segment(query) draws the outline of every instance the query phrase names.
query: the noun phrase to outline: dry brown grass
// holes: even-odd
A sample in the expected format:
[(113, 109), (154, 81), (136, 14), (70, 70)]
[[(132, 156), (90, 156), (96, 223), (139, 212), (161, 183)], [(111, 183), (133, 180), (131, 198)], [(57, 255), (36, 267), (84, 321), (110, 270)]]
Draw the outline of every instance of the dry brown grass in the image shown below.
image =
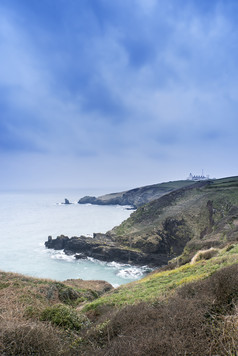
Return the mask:
[(138, 356), (179, 355), (204, 356), (216, 355), (223, 356), (235, 356), (238, 348), (237, 311), (238, 299), (238, 264), (216, 272), (206, 280), (188, 284), (177, 291), (174, 296), (165, 301), (152, 304), (144, 303), (125, 307), (117, 312), (111, 312), (93, 329), (84, 337), (88, 343), (88, 350), (84, 349), (84, 355), (115, 356), (121, 356), (125, 355)]
[(112, 289), (113, 289), (112, 285), (109, 283), (102, 280), (89, 280), (73, 279), (69, 279), (65, 281), (64, 280), (64, 284), (69, 286), (76, 287), (82, 289), (87, 289), (96, 291), (99, 295), (100, 295)]
[[(49, 281), (29, 279), (24, 276), (1, 274), (0, 287), (0, 354), (4, 356), (52, 355), (113, 356), (156, 356), (160, 355), (185, 356), (209, 356), (213, 355), (226, 356), (236, 356), (238, 348), (238, 264), (219, 270), (207, 279), (187, 284), (177, 290), (171, 297), (151, 303), (143, 303), (127, 306), (121, 309), (105, 307), (96, 323), (87, 323), (85, 328), (74, 330), (62, 328), (46, 321), (41, 321), (42, 311), (50, 310), (60, 303), (59, 295), (55, 289), (55, 284)], [(61, 302), (66, 310), (71, 310), (77, 313), (77, 309)]]
[[(74, 319), (81, 318), (73, 304), (77, 302), (77, 298), (89, 298), (91, 301), (97, 293), (93, 291), (94, 283), (89, 283), (92, 289), (86, 290), (86, 286), (83, 282), (72, 281), (66, 284), (50, 280), (46, 280), (28, 277), (13, 273), (0, 272), (0, 354), (5, 356), (12, 355), (24, 356), (27, 355), (50, 355), (54, 356), (61, 355), (74, 355), (74, 344), (78, 337), (78, 331), (66, 329), (63, 319), (66, 317)], [(61, 306), (63, 313), (58, 317), (62, 317), (62, 323), (63, 327), (55, 325), (52, 320), (46, 318), (45, 322), (43, 317), (48, 311), (52, 311), (57, 306)], [(95, 289), (102, 293), (103, 288), (108, 288), (103, 283), (99, 282), (95, 285)], [(85, 287), (82, 291), (76, 287)], [(67, 318), (68, 323), (72, 320)]]
[(205, 250), (201, 250), (197, 252), (191, 260), (191, 264), (193, 264), (200, 260), (206, 260), (210, 259), (215, 256), (219, 253), (219, 249), (216, 249), (212, 247), (209, 249)]
[(62, 336), (59, 331), (56, 331), (52, 326), (45, 324), (37, 322), (33, 323), (29, 321), (21, 322), (17, 319), (10, 321), (1, 321), (0, 344), (0, 349), (1, 355), (19, 355), (23, 356), (36, 355), (53, 355), (51, 356), (60, 355), (66, 355), (65, 350), (65, 346), (62, 340)]
[[(2, 272), (0, 282), (0, 351), (1, 355), (51, 355), (63, 355), (64, 345), (62, 341), (62, 336), (60, 331), (48, 324), (38, 321), (36, 315), (41, 311), (50, 303), (48, 299), (44, 297), (46, 288), (48, 281), (41, 280), (40, 285), (37, 284), (37, 280), (16, 274), (7, 274)], [(31, 318), (27, 314), (31, 311)]]

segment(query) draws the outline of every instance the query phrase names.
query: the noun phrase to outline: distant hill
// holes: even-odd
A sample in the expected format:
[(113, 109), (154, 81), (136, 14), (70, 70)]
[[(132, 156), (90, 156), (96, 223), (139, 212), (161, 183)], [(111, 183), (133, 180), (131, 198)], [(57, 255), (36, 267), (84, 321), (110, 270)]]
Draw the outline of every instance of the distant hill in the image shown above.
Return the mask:
[(86, 196), (82, 198), (77, 202), (80, 204), (89, 204), (87, 203), (98, 205), (129, 205), (137, 208), (172, 191), (176, 190), (180, 188), (190, 186), (194, 184), (195, 182), (187, 180), (182, 180), (178, 181), (174, 181), (145, 186), (117, 193), (113, 193), (104, 195), (103, 196), (95, 197)]

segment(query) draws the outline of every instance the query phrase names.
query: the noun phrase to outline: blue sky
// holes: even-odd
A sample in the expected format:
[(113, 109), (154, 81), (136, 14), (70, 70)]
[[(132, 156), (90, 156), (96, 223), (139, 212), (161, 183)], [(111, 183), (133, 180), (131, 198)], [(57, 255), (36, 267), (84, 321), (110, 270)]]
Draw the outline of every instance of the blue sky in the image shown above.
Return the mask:
[(238, 87), (238, 2), (234, 0), (83, 0), (0, 0), (0, 185), (2, 189), (15, 188), (54, 187), (82, 187), (127, 188), (164, 181), (186, 178), (190, 172), (200, 174), (202, 170), (212, 177), (219, 177), (237, 175)]

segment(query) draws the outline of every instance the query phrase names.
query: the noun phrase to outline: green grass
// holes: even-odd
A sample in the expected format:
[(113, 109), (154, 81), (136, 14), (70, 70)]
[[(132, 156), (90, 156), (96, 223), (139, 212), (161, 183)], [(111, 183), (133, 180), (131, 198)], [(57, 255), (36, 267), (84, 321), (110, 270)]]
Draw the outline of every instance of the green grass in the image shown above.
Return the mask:
[(227, 249), (220, 250), (219, 254), (209, 260), (202, 260), (192, 265), (190, 263), (172, 270), (160, 272), (155, 272), (140, 280), (120, 287), (115, 290), (85, 306), (83, 311), (86, 311), (98, 308), (98, 307), (107, 305), (119, 307), (128, 304), (134, 304), (142, 301), (151, 302), (158, 300), (156, 299), (165, 298), (175, 291), (175, 289), (187, 283), (206, 278), (219, 269), (233, 264), (238, 263), (238, 244), (237, 244), (227, 252)]
[(223, 188), (229, 188), (238, 187), (238, 177), (236, 176), (232, 177), (224, 178), (221, 179), (213, 180), (209, 186), (207, 187), (210, 189), (217, 189), (222, 187)]
[[(121, 245), (128, 246), (138, 249), (143, 252), (150, 252), (159, 251), (163, 241), (171, 249), (167, 248), (166, 253), (169, 258), (173, 257), (182, 253), (180, 249), (176, 251), (177, 242), (187, 243), (188, 239), (191, 241), (187, 249), (189, 256), (183, 254), (185, 263), (189, 259), (191, 254), (202, 248), (207, 248), (207, 241), (214, 241), (215, 246), (224, 246), (224, 243), (237, 241), (238, 234), (236, 225), (236, 221), (238, 202), (238, 177), (232, 177), (221, 179), (208, 181), (204, 186), (200, 187), (195, 184), (193, 188), (178, 190), (154, 200), (133, 212), (129, 218), (110, 231), (114, 240)], [(179, 223), (183, 222), (182, 227), (177, 223), (173, 230), (167, 229), (165, 223), (169, 219), (175, 219)]]
[(75, 310), (69, 306), (60, 304), (56, 304), (45, 309), (42, 311), (40, 319), (43, 321), (50, 321), (51, 323), (64, 328), (67, 329), (80, 330), (83, 326), (88, 325), (89, 321), (85, 317), (81, 315)]

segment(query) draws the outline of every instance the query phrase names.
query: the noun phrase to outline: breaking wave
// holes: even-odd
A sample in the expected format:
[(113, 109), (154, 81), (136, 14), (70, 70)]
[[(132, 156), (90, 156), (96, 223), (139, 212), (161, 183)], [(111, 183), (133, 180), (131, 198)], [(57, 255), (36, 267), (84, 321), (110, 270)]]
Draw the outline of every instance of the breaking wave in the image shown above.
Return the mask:
[(58, 260), (62, 260), (68, 262), (73, 262), (75, 261), (75, 257), (72, 255), (68, 255), (63, 252), (63, 250), (58, 250), (60, 251), (51, 251), (51, 259)]
[(59, 251), (51, 250), (47, 250), (48, 253), (50, 253), (50, 258), (54, 260), (77, 263), (81, 265), (86, 261), (92, 264), (96, 267), (101, 268), (103, 267), (106, 270), (110, 270), (118, 277), (127, 280), (136, 280), (141, 278), (148, 273), (153, 270), (147, 266), (143, 266), (141, 267), (128, 264), (124, 264), (116, 262), (106, 262), (95, 259), (91, 257), (87, 257), (86, 259), (80, 259), (76, 260), (74, 255), (69, 255), (65, 254), (63, 250), (57, 250)]

